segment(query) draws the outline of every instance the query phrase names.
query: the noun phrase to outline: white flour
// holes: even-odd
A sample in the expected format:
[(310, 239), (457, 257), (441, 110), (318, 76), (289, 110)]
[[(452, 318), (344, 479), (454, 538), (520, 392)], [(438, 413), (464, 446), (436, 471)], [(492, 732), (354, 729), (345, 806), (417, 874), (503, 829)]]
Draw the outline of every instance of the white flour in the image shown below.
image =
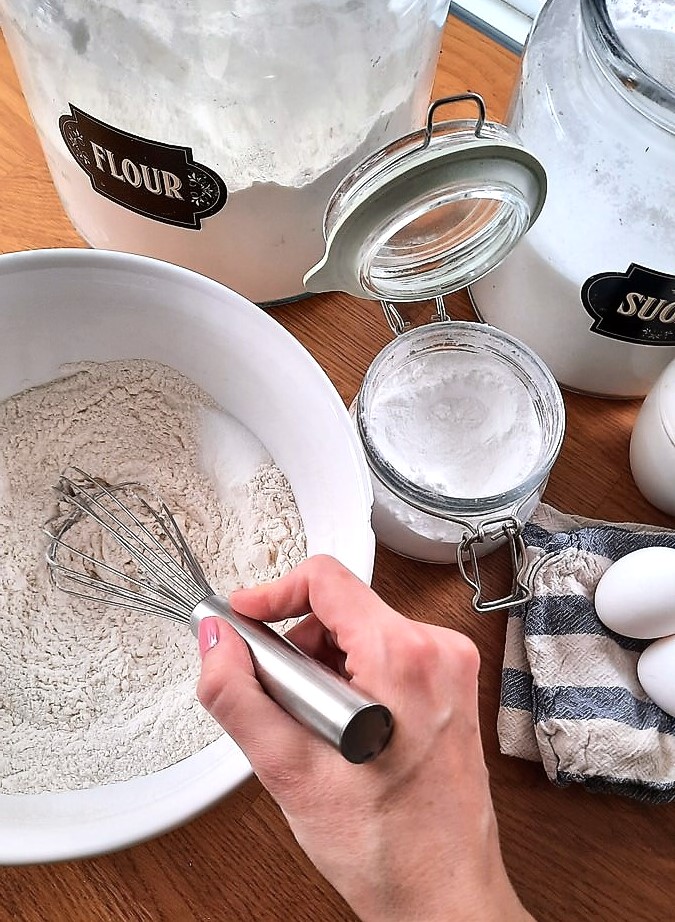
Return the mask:
[(70, 463), (113, 481), (131, 479), (150, 485), (174, 510), (214, 589), (222, 593), (285, 573), (305, 555), (304, 530), (288, 483), (262, 446), (244, 427), (221, 411), (196, 385), (170, 368), (144, 360), (70, 366), (64, 379), (14, 397), (0, 405), (0, 736), (0, 794), (32, 793), (90, 787), (153, 772), (193, 754), (222, 732), (194, 697), (200, 659), (190, 629), (158, 618), (112, 608), (104, 610), (53, 589), (44, 558), (43, 524), (56, 510), (51, 488)]

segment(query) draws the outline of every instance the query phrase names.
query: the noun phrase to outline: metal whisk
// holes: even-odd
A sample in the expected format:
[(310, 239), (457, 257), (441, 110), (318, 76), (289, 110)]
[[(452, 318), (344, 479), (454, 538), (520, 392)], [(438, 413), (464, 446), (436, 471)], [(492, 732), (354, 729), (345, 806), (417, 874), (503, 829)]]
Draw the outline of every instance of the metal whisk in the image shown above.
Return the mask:
[[(51, 540), (46, 556), (54, 584), (66, 592), (94, 602), (114, 605), (190, 625), (196, 637), (202, 619), (213, 615), (222, 618), (238, 632), (249, 648), (258, 681), (268, 694), (292, 716), (334, 745), (349, 762), (360, 763), (372, 760), (384, 749), (391, 735), (393, 724), (390, 710), (368, 698), (345, 679), (307, 655), (263, 623), (235, 613), (226, 599), (215, 594), (168, 506), (148, 488), (134, 482), (111, 484), (73, 467), (61, 476), (56, 490), (62, 511), (44, 527)], [(94, 525), (94, 542), (89, 534), (89, 544), (110, 547), (107, 560), (77, 546), (77, 533), (90, 523)]]

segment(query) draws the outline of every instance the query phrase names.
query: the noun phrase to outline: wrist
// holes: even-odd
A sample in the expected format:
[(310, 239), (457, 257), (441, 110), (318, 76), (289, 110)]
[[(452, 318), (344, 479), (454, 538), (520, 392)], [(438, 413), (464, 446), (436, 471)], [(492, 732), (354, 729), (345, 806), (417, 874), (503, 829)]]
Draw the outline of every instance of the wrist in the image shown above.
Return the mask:
[(509, 884), (508, 890), (500, 894), (491, 894), (488, 898), (476, 890), (468, 896), (459, 895), (450, 888), (450, 892), (434, 899), (419, 899), (414, 903), (403, 905), (390, 894), (375, 907), (358, 912), (358, 907), (353, 906), (362, 922), (536, 922), (527, 911)]
[(533, 918), (522, 905), (509, 879), (499, 853), (486, 848), (478, 867), (462, 867), (460, 862), (453, 865), (445, 863), (445, 873), (438, 875), (438, 865), (434, 863), (416, 864), (410, 862), (406, 868), (397, 868), (398, 873), (387, 878), (383, 875), (377, 888), (364, 881), (361, 888), (352, 877), (351, 892), (342, 890), (362, 922), (470, 922), (534, 922)]

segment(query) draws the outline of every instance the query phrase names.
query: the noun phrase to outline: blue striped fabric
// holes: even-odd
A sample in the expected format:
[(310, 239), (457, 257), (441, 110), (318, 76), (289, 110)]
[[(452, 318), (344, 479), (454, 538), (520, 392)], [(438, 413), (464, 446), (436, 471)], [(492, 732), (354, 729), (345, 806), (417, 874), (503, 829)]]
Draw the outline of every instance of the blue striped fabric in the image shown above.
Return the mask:
[[(675, 801), (675, 718), (669, 717), (644, 694), (641, 698), (635, 670), (636, 657), (650, 642), (627, 639), (611, 632), (598, 620), (592, 601), (594, 586), (584, 585), (584, 594), (560, 592), (556, 587), (575, 585), (574, 579), (564, 581), (576, 553), (597, 566), (587, 566), (588, 572), (600, 572), (612, 562), (635, 550), (656, 545), (675, 547), (675, 532), (639, 530), (599, 523), (593, 526), (551, 532), (537, 523), (526, 526), (524, 538), (528, 547), (559, 555), (545, 564), (552, 573), (557, 565), (562, 576), (557, 582), (543, 575), (532, 602), (511, 611), (502, 677), (499, 731), (502, 751), (528, 758), (526, 741), (518, 735), (529, 736), (529, 751), (533, 751), (533, 737), (549, 778), (560, 786), (579, 782), (592, 791), (618, 793), (655, 803)], [(568, 664), (579, 649), (584, 660)], [(611, 667), (607, 662), (609, 651), (614, 650)], [(572, 667), (576, 684), (569, 681)]]
[(580, 595), (552, 596), (534, 597), (528, 607), (525, 620), (525, 635), (547, 635), (592, 634), (609, 636), (624, 649), (641, 652), (649, 642), (627, 638), (609, 631), (598, 619), (592, 601)]
[(635, 550), (656, 545), (675, 547), (675, 533), (664, 531), (630, 531), (617, 526), (603, 524), (602, 527), (583, 527), (573, 531), (551, 533), (537, 524), (530, 524), (525, 527), (524, 537), (528, 546), (541, 548), (547, 551), (561, 551), (570, 548), (576, 548), (615, 560)]
[(522, 710), (526, 710), (532, 713), (534, 709), (533, 700), (533, 680), (530, 674), (512, 668), (504, 667), (502, 672), (501, 695), (501, 706)]
[(614, 721), (626, 726), (641, 729), (654, 728), (660, 732), (675, 735), (675, 720), (666, 714), (650, 701), (641, 701), (625, 688), (617, 687), (576, 686), (572, 687), (544, 687), (536, 687), (533, 697), (533, 714), (535, 721), (548, 721), (606, 719)]

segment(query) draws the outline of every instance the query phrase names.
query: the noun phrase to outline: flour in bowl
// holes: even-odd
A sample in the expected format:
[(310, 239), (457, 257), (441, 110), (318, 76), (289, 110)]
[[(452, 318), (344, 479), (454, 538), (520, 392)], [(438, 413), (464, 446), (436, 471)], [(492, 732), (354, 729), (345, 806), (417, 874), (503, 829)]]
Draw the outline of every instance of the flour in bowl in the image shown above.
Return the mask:
[(41, 528), (57, 510), (53, 488), (62, 470), (73, 464), (111, 481), (134, 480), (147, 484), (172, 507), (212, 587), (221, 594), (284, 574), (305, 556), (305, 536), (290, 485), (259, 441), (247, 429), (217, 407), (206, 393), (174, 369), (144, 359), (68, 366), (60, 380), (19, 394), (0, 404), (0, 731), (0, 794), (34, 793), (91, 787), (155, 772), (203, 748), (223, 732), (196, 701), (195, 688), (200, 667), (197, 646), (189, 628), (154, 616), (101, 607), (65, 594), (52, 587), (44, 556), (47, 542)]

